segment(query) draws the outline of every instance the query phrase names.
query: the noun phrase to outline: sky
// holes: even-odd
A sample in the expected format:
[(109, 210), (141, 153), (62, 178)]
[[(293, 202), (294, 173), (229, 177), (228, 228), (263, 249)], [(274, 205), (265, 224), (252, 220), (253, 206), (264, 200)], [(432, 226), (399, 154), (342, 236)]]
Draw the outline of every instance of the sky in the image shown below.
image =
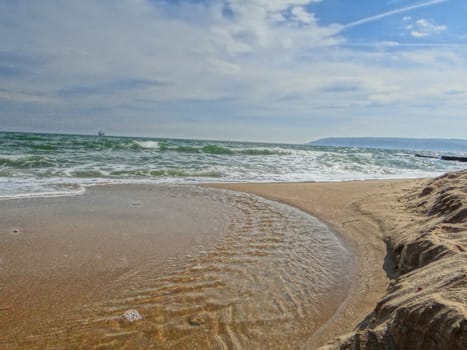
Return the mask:
[(39, 1), (0, 0), (0, 130), (9, 131), (76, 133), (94, 134), (101, 129), (113, 135), (300, 143), (324, 137), (352, 137), (367, 136), (435, 138), (467, 138), (467, 0), (125, 0), (43, 0)]

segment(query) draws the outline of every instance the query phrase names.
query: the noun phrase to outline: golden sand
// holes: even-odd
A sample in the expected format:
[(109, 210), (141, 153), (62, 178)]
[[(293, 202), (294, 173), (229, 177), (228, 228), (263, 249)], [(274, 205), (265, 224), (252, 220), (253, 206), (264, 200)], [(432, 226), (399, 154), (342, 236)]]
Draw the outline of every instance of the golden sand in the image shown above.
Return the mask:
[(467, 171), (460, 171), (432, 180), (350, 182), (346, 183), (239, 185), (227, 185), (232, 189), (254, 193), (301, 208), (308, 211), (335, 228), (352, 247), (357, 258), (357, 270), (347, 299), (335, 314), (310, 339), (308, 348), (315, 348), (330, 340), (330, 343), (322, 349), (467, 349)]
[[(227, 295), (233, 300), (253, 286), (267, 286), (256, 276), (243, 286), (234, 280), (233, 289), (225, 282), (240, 274), (246, 282), (254, 273), (243, 269), (229, 249), (236, 244), (247, 250), (252, 262), (272, 254), (271, 247), (287, 243), (283, 236), (271, 237), (258, 248), (259, 242), (237, 237), (237, 226), (219, 242), (215, 230), (204, 232), (206, 227), (222, 226), (223, 208), (208, 225), (188, 220), (182, 212), (175, 220), (182, 228), (180, 234), (192, 233), (190, 239), (151, 235), (158, 221), (154, 210), (178, 211), (176, 207), (160, 209), (149, 186), (111, 186), (96, 190), (95, 201), (109, 204), (91, 216), (87, 207), (72, 197), (53, 200), (55, 204), (35, 212), (32, 199), (1, 205), (0, 249), (0, 348), (88, 347), (113, 348), (124, 345), (128, 348), (236, 348), (247, 347), (248, 339), (237, 338), (230, 326), (238, 315), (229, 313), (233, 305), (211, 301), (233, 290), (235, 295)], [(312, 214), (331, 227), (351, 250), (354, 258), (350, 285), (345, 285), (344, 296), (325, 301), (321, 318), (313, 316), (319, 322), (295, 334), (291, 327), (289, 335), (300, 336), (300, 347), (313, 349), (332, 341), (327, 349), (385, 348), (435, 349), (437, 344), (443, 348), (466, 349), (466, 218), (467, 172), (460, 172), (435, 180), (368, 181), (336, 183), (238, 184), (219, 184), (214, 187), (250, 193), (295, 207)], [(288, 337), (281, 337), (285, 343), (261, 343), (263, 338), (256, 330), (275, 332), (289, 333), (283, 323), (269, 325), (264, 323), (244, 323), (244, 334), (258, 334), (256, 348), (284, 347)], [(250, 230), (252, 218), (267, 208), (254, 199), (249, 202), (242, 199), (238, 205), (249, 213), (235, 224)], [(129, 324), (108, 315), (120, 315), (126, 308), (125, 299), (142, 312), (143, 320)], [(260, 237), (278, 218), (268, 214), (256, 223)], [(134, 281), (136, 290), (122, 288), (122, 282)], [(167, 262), (174, 254), (183, 258), (170, 261), (174, 269), (167, 268)], [(299, 317), (307, 317), (307, 309), (300, 306)], [(166, 269), (163, 276), (153, 275), (162, 268)], [(71, 314), (84, 316), (81, 320), (70, 318)], [(255, 300), (249, 292), (241, 298)], [(282, 304), (283, 315), (292, 315)], [(244, 311), (257, 312), (246, 304)], [(194, 245), (210, 251), (193, 250)], [(197, 301), (207, 307), (196, 309)], [(213, 211), (223, 202), (214, 202)], [(212, 261), (222, 261), (213, 268)], [(203, 332), (214, 338), (202, 336)]]

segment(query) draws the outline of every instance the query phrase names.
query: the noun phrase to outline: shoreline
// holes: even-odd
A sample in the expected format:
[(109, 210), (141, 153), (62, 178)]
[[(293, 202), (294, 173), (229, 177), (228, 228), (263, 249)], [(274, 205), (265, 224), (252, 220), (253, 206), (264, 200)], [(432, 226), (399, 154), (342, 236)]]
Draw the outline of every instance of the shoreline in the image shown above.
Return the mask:
[(247, 181), (243, 182), (234, 180), (225, 182), (219, 181), (221, 179), (216, 179), (208, 182), (204, 179), (199, 178), (191, 181), (187, 180), (180, 180), (175, 178), (177, 181), (164, 181), (124, 179), (116, 180), (116, 181), (88, 183), (57, 184), (58, 187), (73, 188), (73, 190), (65, 191), (36, 192), (24, 193), (20, 193), (0, 196), (0, 201), (9, 200), (17, 200), (40, 199), (68, 197), (72, 197), (85, 195), (87, 191), (96, 187), (119, 186), (203, 186), (208, 187), (212, 185), (225, 184), (229, 185), (244, 184), (254, 185), (277, 184), (332, 184), (356, 182), (370, 182), (377, 181), (381, 182), (390, 181), (413, 181), (417, 180), (435, 178), (445, 173), (441, 171), (429, 177), (419, 175), (407, 176), (407, 173), (403, 176), (389, 177), (349, 178), (330, 180), (314, 180), (310, 181), (296, 180), (285, 180), (273, 181), (269, 180), (261, 181)]
[[(254, 185), (250, 184), (218, 185), (219, 187), (252, 193), (283, 202), (307, 211), (326, 223), (352, 245), (355, 254), (357, 271), (347, 298), (334, 315), (310, 338), (306, 348), (319, 348), (326, 350), (336, 350), (368, 348), (375, 349), (467, 349), (467, 209), (467, 170), (444, 174), (438, 178), (379, 182), (328, 184), (310, 184)], [(357, 217), (342, 221), (351, 211)], [(362, 240), (370, 240), (371, 250)], [(340, 191), (346, 192), (339, 199)]]
[(414, 182), (419, 180), (407, 179), (399, 180), (372, 180), (341, 182), (297, 183), (239, 184), (219, 184), (207, 186), (249, 193), (261, 196), (270, 200), (277, 201), (305, 211), (327, 225), (344, 243), (350, 249), (354, 261), (352, 286), (349, 291), (346, 298), (332, 317), (315, 332), (307, 341), (306, 345), (315, 348), (325, 345), (329, 341), (353, 330), (356, 324), (365, 319), (372, 311), (377, 302), (385, 293), (391, 271), (384, 271), (383, 264), (391, 265), (391, 261), (385, 261), (388, 253), (386, 238), (381, 230), (377, 221), (379, 217), (365, 215), (356, 204), (372, 196), (378, 196), (410, 187)]

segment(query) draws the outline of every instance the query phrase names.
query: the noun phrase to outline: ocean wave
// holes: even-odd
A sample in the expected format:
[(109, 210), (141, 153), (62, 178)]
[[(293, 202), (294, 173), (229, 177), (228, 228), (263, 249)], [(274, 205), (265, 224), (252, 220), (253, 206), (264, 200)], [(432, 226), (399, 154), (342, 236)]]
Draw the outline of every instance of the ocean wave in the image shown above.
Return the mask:
[(0, 200), (26, 198), (49, 197), (57, 197), (83, 194), (85, 191), (85, 187), (81, 184), (75, 182), (71, 183), (67, 182), (60, 178), (39, 179), (37, 178), (15, 178), (15, 181), (12, 181), (8, 178), (4, 178), (0, 176)]
[(167, 152), (188, 153), (201, 153), (201, 147), (197, 146), (177, 145), (171, 144), (164, 142), (160, 142), (159, 145), (159, 150), (163, 152)]
[(131, 140), (121, 140), (109, 138), (99, 138), (91, 141), (82, 142), (78, 145), (88, 150), (100, 151), (105, 150), (138, 150), (144, 148)]
[(70, 173), (71, 177), (84, 178), (96, 178), (103, 177), (107, 176), (103, 173), (97, 170), (93, 170), (89, 169), (90, 170), (79, 170), (71, 171)]
[(140, 147), (144, 149), (159, 149), (159, 142), (155, 141), (138, 141), (134, 140), (133, 142)]
[(207, 145), (203, 147), (202, 148), (202, 152), (209, 154), (232, 154), (234, 153), (231, 149), (212, 144), (213, 145)]
[(235, 155), (258, 156), (263, 156), (282, 155), (289, 154), (291, 153), (281, 150), (273, 149), (269, 149), (265, 147), (250, 148), (227, 147), (214, 144), (210, 144), (202, 146), (172, 145), (163, 142), (159, 144), (159, 151), (167, 151), (181, 153), (200, 153), (216, 155)]
[[(131, 179), (138, 178), (211, 178), (220, 178), (223, 176), (221, 172), (214, 170), (196, 170), (174, 169), (154, 169), (148, 168), (126, 169), (105, 171), (101, 169), (92, 168), (88, 169), (77, 169), (65, 172), (68, 178), (93, 178), (110, 179), (127, 178)], [(57, 172), (52, 175), (57, 175)]]
[(174, 169), (133, 169), (129, 170), (118, 170), (110, 172), (110, 176), (140, 177), (166, 177), (189, 178), (221, 178), (223, 173), (213, 170), (199, 171), (195, 170), (191, 171), (190, 170)]
[(13, 140), (24, 141), (46, 141), (48, 135), (44, 135), (30, 134), (23, 134), (11, 133), (13, 134), (8, 134), (8, 138)]
[(254, 156), (264, 156), (281, 155), (285, 155), (291, 153), (289, 152), (275, 150), (271, 150), (264, 148), (250, 148), (248, 149), (243, 149), (238, 151), (239, 154)]
[(4, 156), (0, 157), (0, 167), (9, 167), (18, 169), (36, 168), (53, 167), (57, 165), (56, 161), (50, 157), (38, 155), (28, 155), (24, 156)]
[(22, 199), (31, 198), (37, 198), (64, 197), (80, 195), (85, 193), (85, 188), (80, 188), (76, 190), (62, 191), (51, 190), (40, 192), (29, 192), (25, 193), (7, 194), (0, 194), (0, 200)]
[(39, 144), (34, 143), (29, 145), (29, 146), (34, 152), (34, 150), (39, 151), (45, 151), (47, 152), (60, 150), (60, 146), (59, 145), (47, 144)]

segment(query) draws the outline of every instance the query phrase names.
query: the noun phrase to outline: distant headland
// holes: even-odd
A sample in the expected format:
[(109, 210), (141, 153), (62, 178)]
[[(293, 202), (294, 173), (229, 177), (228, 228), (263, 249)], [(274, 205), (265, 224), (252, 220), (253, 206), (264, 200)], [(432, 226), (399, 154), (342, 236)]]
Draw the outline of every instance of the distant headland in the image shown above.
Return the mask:
[(462, 152), (467, 153), (467, 140), (463, 139), (446, 139), (428, 138), (424, 139), (414, 138), (396, 138), (374, 137), (351, 137), (347, 138), (333, 137), (328, 138), (324, 138), (309, 142), (310, 145), (323, 146), (350, 147), (373, 148), (406, 150), (444, 152)]

